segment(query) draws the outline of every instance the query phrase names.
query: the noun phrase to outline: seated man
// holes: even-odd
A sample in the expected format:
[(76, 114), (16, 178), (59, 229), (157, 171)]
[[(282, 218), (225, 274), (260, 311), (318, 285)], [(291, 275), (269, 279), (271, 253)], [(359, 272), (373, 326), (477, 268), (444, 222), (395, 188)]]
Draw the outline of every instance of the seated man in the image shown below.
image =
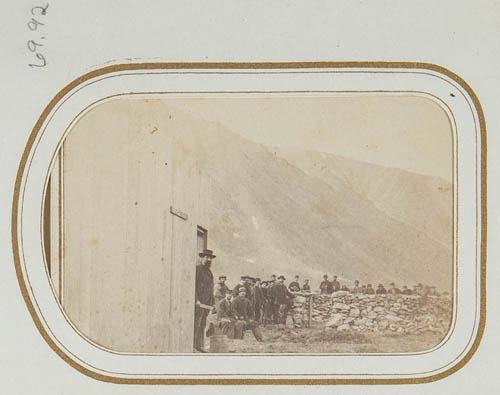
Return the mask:
[(263, 341), (262, 335), (259, 327), (259, 323), (253, 319), (252, 307), (250, 300), (246, 296), (246, 291), (245, 287), (240, 287), (238, 296), (232, 301), (231, 311), (237, 321), (238, 326), (235, 323), (235, 338), (243, 339), (244, 334), (244, 330), (251, 329), (257, 341)]
[(222, 333), (223, 334), (228, 336), (228, 338), (235, 338), (235, 333), (242, 333), (244, 325), (241, 321), (237, 321), (232, 310), (232, 293), (228, 290), (223, 299), (218, 303), (217, 308), (217, 318), (214, 323), (215, 327), (219, 327)]

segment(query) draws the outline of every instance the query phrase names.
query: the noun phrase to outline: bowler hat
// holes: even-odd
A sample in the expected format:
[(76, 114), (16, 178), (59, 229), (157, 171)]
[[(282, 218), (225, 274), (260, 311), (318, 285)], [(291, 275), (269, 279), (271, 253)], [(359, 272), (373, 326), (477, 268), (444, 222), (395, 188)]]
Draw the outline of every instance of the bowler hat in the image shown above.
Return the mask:
[(238, 292), (241, 293), (241, 292), (245, 292), (246, 294), (246, 288), (242, 287), (240, 288), (239, 288)]
[(286, 278), (282, 275), (281, 275), (277, 278), (280, 279), (286, 280)]
[(224, 280), (222, 279), (226, 280), (228, 278), (224, 275), (220, 275), (222, 276), (219, 276), (219, 280)]
[(204, 249), (203, 251), (199, 253), (199, 256), (202, 257), (207, 256), (211, 258), (215, 258), (217, 256), (215, 255), (214, 255), (212, 250), (208, 249)]

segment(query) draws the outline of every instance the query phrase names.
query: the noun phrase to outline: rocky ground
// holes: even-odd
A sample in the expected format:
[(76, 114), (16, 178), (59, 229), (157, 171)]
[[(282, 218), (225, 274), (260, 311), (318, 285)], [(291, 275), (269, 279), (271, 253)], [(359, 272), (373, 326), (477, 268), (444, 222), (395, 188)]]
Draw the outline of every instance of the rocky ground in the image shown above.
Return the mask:
[(264, 342), (257, 342), (250, 331), (247, 331), (243, 340), (228, 339), (229, 352), (242, 353), (336, 353), (346, 352), (351, 353), (406, 352), (413, 352), (427, 350), (438, 344), (443, 338), (439, 333), (428, 331), (418, 334), (406, 334), (375, 332), (360, 333), (356, 332), (340, 332), (332, 328), (325, 328), (322, 324), (315, 323), (309, 328), (290, 329), (280, 325), (273, 325), (261, 326)]
[[(424, 351), (433, 348), (446, 336), (451, 323), (452, 305), (449, 297), (410, 295), (368, 295), (354, 294), (344, 291), (339, 291), (331, 295), (312, 295), (296, 297), (293, 310), (287, 320), (286, 325), (261, 325), (261, 330), (264, 338), (264, 342), (257, 342), (251, 332), (247, 331), (243, 340), (226, 339), (229, 352), (244, 353), (314, 353), (347, 352), (351, 353), (406, 352)], [(208, 338), (206, 350), (211, 349)], [(309, 322), (309, 309), (311, 309), (311, 319)]]

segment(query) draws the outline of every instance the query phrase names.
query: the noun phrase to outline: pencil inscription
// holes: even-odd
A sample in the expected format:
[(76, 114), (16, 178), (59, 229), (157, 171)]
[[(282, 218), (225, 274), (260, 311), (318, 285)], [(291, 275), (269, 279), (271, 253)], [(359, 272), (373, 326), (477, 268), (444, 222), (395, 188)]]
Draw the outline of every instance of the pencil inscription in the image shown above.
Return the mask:
[(45, 44), (43, 43), (45, 39), (44, 32), (46, 26), (46, 22), (45, 20), (49, 6), (49, 2), (44, 6), (35, 6), (31, 8), (30, 14), (30, 18), (27, 23), (27, 27), (33, 34), (27, 42), (27, 47), (35, 59), (36, 60), (27, 65), (32, 68), (36, 67), (39, 68), (47, 66), (47, 61), (45, 56), (42, 52)]

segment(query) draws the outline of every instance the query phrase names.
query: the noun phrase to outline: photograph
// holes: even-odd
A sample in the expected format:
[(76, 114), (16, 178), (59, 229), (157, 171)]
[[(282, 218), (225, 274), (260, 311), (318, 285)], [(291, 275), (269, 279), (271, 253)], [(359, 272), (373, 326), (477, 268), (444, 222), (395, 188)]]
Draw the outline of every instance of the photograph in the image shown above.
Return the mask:
[(42, 213), (43, 253), (52, 291), (73, 329), (84, 339), (104, 349), (121, 353), (150, 354), (175, 353), (263, 354), (290, 353), (314, 354), (321, 353), (366, 354), (427, 352), (439, 346), (453, 329), (455, 238), (455, 145), (451, 121), (441, 104), (428, 95), (413, 93), (368, 92), (333, 93), (255, 93), (170, 95), (132, 94), (110, 97), (88, 106), (68, 128), (54, 155), (46, 182)]

